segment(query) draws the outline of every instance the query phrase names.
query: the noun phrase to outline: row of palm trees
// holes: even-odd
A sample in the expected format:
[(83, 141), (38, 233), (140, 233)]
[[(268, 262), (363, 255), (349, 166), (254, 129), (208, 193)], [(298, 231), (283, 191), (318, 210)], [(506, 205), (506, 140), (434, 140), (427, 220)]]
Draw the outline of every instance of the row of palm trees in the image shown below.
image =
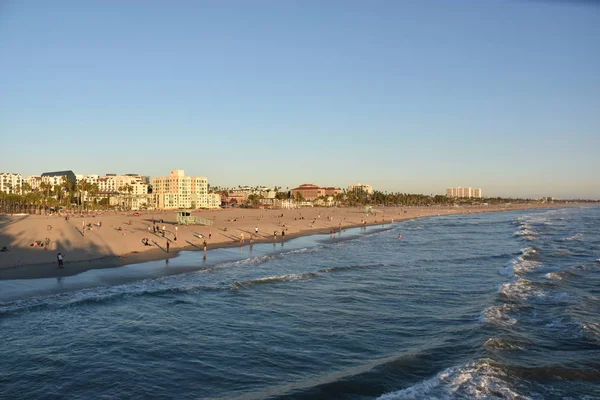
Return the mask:
[(53, 185), (47, 182), (42, 182), (38, 188), (33, 189), (29, 183), (24, 183), (13, 188), (13, 193), (0, 193), (0, 212), (7, 213), (16, 213), (20, 212), (33, 213), (41, 213), (45, 211), (62, 207), (96, 208), (98, 204), (96, 200), (99, 190), (98, 184), (85, 181), (80, 181), (75, 185), (64, 176), (59, 184)]
[[(458, 198), (439, 195), (412, 194), (408, 193), (375, 191), (372, 193), (360, 190), (343, 191), (334, 196), (331, 202), (328, 196), (322, 196), (316, 199), (318, 204), (328, 204), (338, 206), (363, 206), (367, 205), (384, 206), (432, 206), (436, 205), (445, 206), (455, 206), (484, 204), (496, 205), (510, 203), (518, 204), (540, 202), (536, 199), (506, 198), (497, 197), (493, 198)], [(299, 203), (306, 201), (298, 191), (293, 197), (289, 193), (289, 188), (285, 191), (281, 191), (282, 187), (274, 187), (276, 193), (275, 198), (279, 200), (291, 199)], [(248, 195), (248, 205), (253, 206), (258, 206), (264, 198), (260, 193), (256, 186), (256, 193)], [(230, 190), (216, 186), (211, 189), (227, 197)]]

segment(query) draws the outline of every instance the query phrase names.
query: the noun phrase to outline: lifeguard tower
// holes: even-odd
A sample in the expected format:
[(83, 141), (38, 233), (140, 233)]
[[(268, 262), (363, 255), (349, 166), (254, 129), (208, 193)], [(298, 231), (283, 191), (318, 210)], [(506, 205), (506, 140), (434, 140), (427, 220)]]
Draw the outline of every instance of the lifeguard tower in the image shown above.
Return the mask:
[(200, 225), (209, 226), (213, 224), (212, 220), (202, 217), (192, 216), (190, 211), (177, 211), (177, 223), (181, 225)]

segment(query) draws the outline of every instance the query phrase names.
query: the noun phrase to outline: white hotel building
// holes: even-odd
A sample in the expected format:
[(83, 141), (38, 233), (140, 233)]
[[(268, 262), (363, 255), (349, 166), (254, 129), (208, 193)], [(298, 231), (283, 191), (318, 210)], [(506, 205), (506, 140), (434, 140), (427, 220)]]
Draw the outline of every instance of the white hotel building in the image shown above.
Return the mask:
[(348, 186), (348, 192), (355, 191), (361, 191), (365, 192), (369, 194), (373, 194), (373, 190), (371, 185), (363, 184), (358, 183), (358, 184)]
[(0, 173), (0, 192), (11, 194), (20, 194), (21, 192), (22, 185), (25, 181), (20, 174), (16, 173)]
[(187, 209), (210, 208), (219, 208), (221, 204), (221, 199), (219, 194), (208, 194), (208, 181), (206, 177), (193, 177), (185, 176), (184, 170), (171, 170), (169, 176), (153, 178), (152, 183), (153, 192), (152, 195), (154, 204), (157, 209)]
[[(116, 205), (128, 207), (133, 210), (137, 210), (148, 206), (149, 202), (148, 185), (143, 177), (138, 174), (125, 174), (127, 175), (107, 174), (103, 177), (93, 174), (88, 175), (76, 174), (77, 182), (84, 181), (89, 183), (98, 185), (98, 199), (109, 198), (109, 205)], [(88, 195), (83, 195), (86, 200)], [(131, 192), (127, 189), (131, 186)]]
[(446, 189), (446, 196), (450, 197), (469, 198), (482, 198), (482, 190), (479, 188), (466, 188), (459, 187), (455, 188), (450, 188)]

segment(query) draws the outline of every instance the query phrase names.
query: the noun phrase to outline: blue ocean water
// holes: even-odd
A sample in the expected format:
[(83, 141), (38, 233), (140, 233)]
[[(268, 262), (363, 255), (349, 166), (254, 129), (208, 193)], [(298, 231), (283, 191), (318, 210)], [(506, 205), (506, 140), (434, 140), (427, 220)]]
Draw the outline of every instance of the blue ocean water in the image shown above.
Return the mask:
[(204, 261), (201, 252), (186, 252), (168, 262), (151, 262), (116, 269), (94, 270), (69, 278), (0, 282), (0, 399), (385, 399), (600, 399), (600, 208), (575, 208), (433, 217), (364, 229), (350, 229), (338, 235), (310, 236), (281, 243), (211, 251)]

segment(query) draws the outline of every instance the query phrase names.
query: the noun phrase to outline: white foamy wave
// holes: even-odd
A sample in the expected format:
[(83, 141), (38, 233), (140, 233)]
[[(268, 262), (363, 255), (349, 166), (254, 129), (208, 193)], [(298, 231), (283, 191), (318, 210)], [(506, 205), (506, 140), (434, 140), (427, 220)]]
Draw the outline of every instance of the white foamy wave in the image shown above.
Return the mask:
[(498, 273), (499, 274), (503, 276), (512, 277), (514, 276), (514, 268), (513, 264), (510, 264), (505, 267), (499, 270)]
[(538, 252), (537, 251), (534, 247), (527, 247), (522, 249), (521, 248), (521, 253), (525, 258), (525, 256), (529, 256)]
[(561, 280), (563, 279), (563, 275), (559, 272), (553, 272), (552, 273), (548, 273), (544, 276), (548, 279), (555, 280)]
[(547, 279), (554, 280), (560, 280), (567, 279), (570, 277), (578, 276), (575, 270), (582, 268), (574, 267), (566, 270), (551, 272), (546, 274), (545, 276)]
[(511, 301), (527, 301), (546, 304), (553, 303), (569, 302), (575, 298), (575, 296), (562, 292), (552, 292), (542, 284), (532, 282), (528, 280), (519, 278), (515, 281), (501, 285), (498, 292), (507, 299)]
[(544, 265), (540, 262), (526, 259), (525, 257), (535, 254), (536, 250), (532, 248), (527, 248), (522, 250), (522, 255), (515, 258), (508, 263), (503, 269), (499, 271), (499, 274), (502, 275), (511, 277), (514, 274), (522, 274), (527, 273), (540, 268)]
[(480, 319), (483, 323), (484, 322), (488, 323), (492, 325), (505, 326), (511, 326), (517, 324), (517, 319), (509, 315), (509, 314), (517, 309), (516, 305), (509, 304), (505, 304), (500, 306), (491, 306), (484, 310)]
[(223, 262), (209, 267), (202, 271), (211, 271), (241, 266), (256, 264), (262, 263), (267, 261), (275, 257), (271, 255), (265, 255), (263, 256), (251, 257), (240, 260), (234, 261)]
[(595, 323), (592, 322), (588, 323), (582, 323), (580, 328), (585, 336), (597, 342), (600, 342), (600, 323)]
[(434, 377), (417, 384), (408, 388), (380, 396), (378, 400), (430, 399), (460, 399), (464, 398), (485, 399), (495, 398), (510, 399), (531, 399), (530, 397), (520, 394), (509, 384), (507, 375), (502, 369), (491, 364), (489, 360), (484, 359), (459, 366), (448, 368)]
[(300, 274), (290, 274), (274, 276), (270, 276), (246, 281), (236, 281), (231, 284), (231, 289), (236, 289), (247, 288), (256, 285), (271, 283), (282, 282), (304, 279), (309, 279), (320, 275), (317, 273), (302, 273)]
[(520, 274), (526, 273), (538, 269), (543, 266), (543, 264), (539, 262), (530, 260), (524, 260), (523, 258), (519, 257), (514, 263), (514, 272)]
[(281, 253), (282, 256), (289, 255), (297, 254), (310, 253), (318, 252), (322, 250), (324, 248), (321, 246), (317, 246), (315, 247), (307, 248), (303, 248), (283, 253)]
[(524, 259), (527, 257), (529, 257), (537, 253), (537, 250), (533, 247), (528, 247), (521, 249), (521, 255), (518, 257), (512, 260), (503, 268), (498, 271), (500, 275), (509, 277), (513, 277), (515, 273), (524, 273), (539, 268), (542, 264), (538, 262)]
[(524, 350), (522, 343), (513, 340), (501, 338), (489, 338), (484, 344), (484, 348), (490, 352), (511, 351)]
[(207, 271), (236, 267), (248, 265), (253, 265), (263, 263), (273, 259), (278, 259), (289, 256), (300, 254), (319, 252), (319, 251), (323, 250), (323, 246), (315, 246), (317, 247), (303, 248), (299, 249), (275, 254), (271, 255), (266, 255), (246, 258), (241, 260), (224, 262), (212, 266), (205, 269)]
[(566, 237), (559, 240), (563, 241), (570, 241), (581, 240), (585, 237), (584, 236), (582, 233), (578, 233), (572, 236), (568, 237)]
[(552, 280), (560, 280), (567, 279), (571, 277), (574, 277), (578, 275), (578, 271), (585, 271), (590, 269), (590, 267), (583, 265), (576, 265), (563, 270), (551, 272), (546, 274), (545, 277)]
[(537, 239), (537, 234), (531, 227), (527, 226), (523, 226), (522, 228), (514, 233), (514, 235), (530, 241), (532, 241)]
[(529, 300), (530, 298), (542, 296), (544, 292), (538, 289), (535, 289), (531, 282), (527, 280), (523, 279), (517, 279), (516, 281), (508, 283), (502, 284), (498, 292), (510, 300)]

